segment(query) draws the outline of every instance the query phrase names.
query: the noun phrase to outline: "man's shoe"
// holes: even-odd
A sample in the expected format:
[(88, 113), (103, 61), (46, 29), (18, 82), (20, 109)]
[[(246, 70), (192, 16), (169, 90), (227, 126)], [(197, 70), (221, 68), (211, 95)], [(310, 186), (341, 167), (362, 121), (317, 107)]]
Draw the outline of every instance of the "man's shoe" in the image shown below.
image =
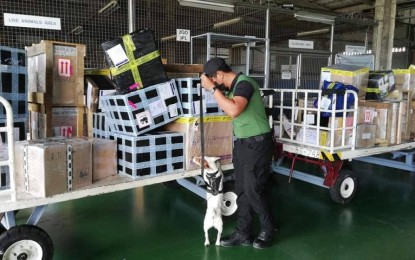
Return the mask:
[(270, 247), (272, 245), (272, 241), (274, 236), (274, 232), (268, 232), (262, 231), (258, 236), (253, 243), (253, 247), (258, 249), (262, 249)]
[(251, 246), (252, 244), (253, 243), (251, 238), (249, 237), (244, 236), (237, 232), (234, 232), (233, 234), (229, 236), (222, 239), (221, 240), (220, 242), (221, 246), (227, 247), (240, 246), (238, 245), (247, 246)]

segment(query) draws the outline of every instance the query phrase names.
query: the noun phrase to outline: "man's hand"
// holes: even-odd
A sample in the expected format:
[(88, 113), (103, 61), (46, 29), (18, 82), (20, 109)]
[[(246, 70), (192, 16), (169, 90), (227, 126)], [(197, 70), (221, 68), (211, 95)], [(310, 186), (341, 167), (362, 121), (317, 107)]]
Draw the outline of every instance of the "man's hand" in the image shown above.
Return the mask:
[(211, 78), (209, 78), (206, 74), (202, 74), (200, 78), (201, 80), (201, 85), (205, 90), (209, 91), (215, 87), (215, 83), (213, 82)]

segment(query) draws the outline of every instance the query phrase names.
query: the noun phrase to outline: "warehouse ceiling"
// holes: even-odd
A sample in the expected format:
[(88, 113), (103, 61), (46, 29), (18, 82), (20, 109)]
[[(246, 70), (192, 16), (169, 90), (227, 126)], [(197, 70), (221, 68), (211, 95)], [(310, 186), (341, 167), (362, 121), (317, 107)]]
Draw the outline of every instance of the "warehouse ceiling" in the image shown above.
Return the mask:
[[(375, 7), (376, 0), (305, 0), (221, 0), (212, 0), (212, 2), (232, 3), (236, 6), (242, 6), (256, 8), (270, 8), (276, 10), (295, 10), (315, 11), (323, 13), (340, 15), (347, 14), (365, 12), (373, 12)], [(415, 8), (415, 1), (411, 0), (397, 0), (397, 11), (404, 9)]]
[(293, 0), (289, 1), (283, 0), (237, 0), (233, 1), (227, 1), (232, 2), (237, 5), (246, 5), (267, 6), (273, 8), (288, 8), (291, 3), (294, 9), (311, 10), (326, 12), (347, 13), (360, 11), (362, 10), (373, 9), (375, 1), (373, 0), (341, 0), (343, 1), (335, 0)]

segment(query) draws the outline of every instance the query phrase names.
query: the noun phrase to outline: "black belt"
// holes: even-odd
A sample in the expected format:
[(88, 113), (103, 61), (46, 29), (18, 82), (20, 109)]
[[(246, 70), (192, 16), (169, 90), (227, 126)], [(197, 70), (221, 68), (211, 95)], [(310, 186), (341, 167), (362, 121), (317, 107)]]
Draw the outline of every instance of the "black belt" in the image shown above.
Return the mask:
[(271, 139), (272, 135), (270, 131), (269, 133), (267, 133), (255, 136), (244, 138), (237, 138), (236, 141), (242, 143), (248, 143), (264, 141), (264, 140)]

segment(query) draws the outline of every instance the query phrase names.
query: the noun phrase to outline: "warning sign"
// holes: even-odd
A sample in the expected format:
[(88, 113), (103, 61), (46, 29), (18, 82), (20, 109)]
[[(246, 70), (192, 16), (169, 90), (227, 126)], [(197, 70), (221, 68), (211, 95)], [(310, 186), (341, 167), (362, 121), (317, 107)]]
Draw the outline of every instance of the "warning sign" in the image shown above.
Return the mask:
[(61, 131), (60, 136), (68, 137), (72, 137), (72, 126), (61, 126), (60, 131), (60, 133)]
[(58, 70), (59, 76), (67, 77), (71, 77), (72, 72), (71, 74), (72, 69), (71, 62), (69, 59), (58, 59)]

